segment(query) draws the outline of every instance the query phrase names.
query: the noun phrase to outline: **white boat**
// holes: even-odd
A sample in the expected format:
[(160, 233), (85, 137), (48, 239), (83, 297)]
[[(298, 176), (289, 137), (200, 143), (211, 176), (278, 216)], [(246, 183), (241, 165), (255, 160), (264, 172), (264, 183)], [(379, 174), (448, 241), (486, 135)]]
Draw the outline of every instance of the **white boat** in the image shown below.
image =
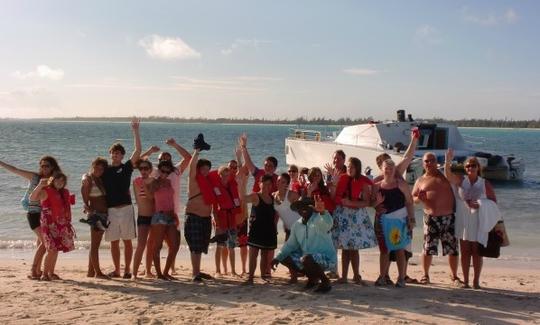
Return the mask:
[(453, 148), (455, 159), (453, 163), (453, 169), (457, 171), (463, 171), (463, 161), (470, 156), (477, 156), (481, 166), (481, 174), (485, 179), (506, 181), (517, 180), (522, 180), (525, 167), (524, 160), (513, 155), (503, 155), (483, 152), (466, 143), (455, 125), (445, 124), (437, 124), (414, 121), (410, 114), (406, 121), (404, 110), (398, 110), (398, 121), (374, 122), (344, 127), (338, 136), (325, 137), (318, 131), (295, 129), (291, 135), (285, 141), (286, 164), (294, 164), (300, 167), (322, 167), (331, 161), (333, 153), (339, 149), (343, 150), (347, 157), (358, 157), (362, 162), (363, 168), (367, 173), (379, 174), (375, 158), (382, 153), (388, 153), (396, 163), (401, 160), (410, 140), (410, 135), (413, 128), (418, 128), (420, 135), (415, 156), (405, 175), (408, 182), (412, 183), (422, 175), (423, 171), (421, 157), (425, 152), (433, 152), (437, 157), (439, 164), (443, 164), (445, 152), (449, 148)]

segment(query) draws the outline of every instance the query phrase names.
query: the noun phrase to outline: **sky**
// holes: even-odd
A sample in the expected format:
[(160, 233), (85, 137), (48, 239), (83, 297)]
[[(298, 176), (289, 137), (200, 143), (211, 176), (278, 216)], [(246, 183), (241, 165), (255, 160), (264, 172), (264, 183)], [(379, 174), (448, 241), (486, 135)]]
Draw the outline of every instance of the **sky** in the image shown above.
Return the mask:
[(540, 119), (540, 36), (540, 1), (320, 1), (316, 0), (274, 1), (241, 0), (235, 1), (2, 1), (0, 8), (0, 118), (143, 116), (256, 118), (339, 117), (387, 119), (394, 118), (396, 109), (405, 109), (417, 117), (520, 119)]

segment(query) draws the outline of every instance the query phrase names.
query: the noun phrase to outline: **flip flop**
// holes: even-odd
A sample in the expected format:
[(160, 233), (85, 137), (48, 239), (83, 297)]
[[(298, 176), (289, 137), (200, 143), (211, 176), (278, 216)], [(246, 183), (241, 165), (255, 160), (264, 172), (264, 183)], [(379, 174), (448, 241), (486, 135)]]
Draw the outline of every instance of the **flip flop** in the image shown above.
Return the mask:
[(424, 275), (420, 280), (419, 283), (423, 285), (427, 285), (431, 283), (430, 280), (429, 276)]
[(213, 280), (214, 278), (210, 275), (206, 273), (200, 272), (199, 274), (199, 278), (200, 277), (203, 279), (209, 280)]
[(420, 283), (417, 279), (409, 277), (410, 276), (405, 276), (404, 280), (405, 280), (406, 283), (411, 284), (418, 284)]

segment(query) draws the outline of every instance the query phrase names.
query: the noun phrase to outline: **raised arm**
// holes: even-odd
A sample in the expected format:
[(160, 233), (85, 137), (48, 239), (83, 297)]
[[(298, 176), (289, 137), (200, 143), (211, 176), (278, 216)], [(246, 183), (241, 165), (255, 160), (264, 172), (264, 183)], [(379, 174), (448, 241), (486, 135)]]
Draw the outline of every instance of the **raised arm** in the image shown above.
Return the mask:
[(191, 156), (189, 163), (189, 181), (194, 182), (196, 181), (197, 169), (197, 163), (199, 159), (199, 154), (200, 150), (198, 149), (196, 149)]
[(135, 166), (141, 156), (141, 150), (142, 152), (140, 134), (139, 132), (140, 120), (136, 118), (133, 118), (131, 123), (131, 127), (134, 138), (135, 149), (130, 158), (133, 167), (134, 166)]
[(2, 161), (0, 161), (0, 166), (11, 172), (28, 180), (31, 180), (36, 174), (36, 173), (29, 171), (17, 168), (17, 167), (10, 165)]
[(252, 194), (244, 195), (242, 199), (245, 203), (250, 203), (256, 206), (259, 204), (259, 196), (256, 194), (258, 193), (250, 193)]
[(160, 148), (157, 146), (153, 145), (150, 147), (145, 151), (141, 153), (140, 158), (141, 159), (149, 159), (151, 155), (155, 153), (160, 151)]
[(42, 201), (47, 199), (47, 194), (45, 190), (44, 192), (44, 187), (46, 187), (48, 183), (48, 179), (44, 178), (42, 179), (41, 179), (39, 183), (31, 194), (29, 198), (29, 200), (34, 201)]
[(411, 131), (411, 139), (408, 147), (404, 154), (403, 158), (396, 166), (396, 171), (399, 175), (403, 175), (406, 171), (413, 159), (417, 147), (418, 139), (415, 135), (415, 133)]
[(453, 160), (454, 156), (454, 152), (452, 148), (449, 148), (445, 154), (444, 173), (445, 176), (451, 184), (461, 186), (462, 178), (455, 174), (451, 171), (451, 164)]
[(181, 161), (175, 166), (181, 171), (179, 172), (184, 172), (184, 171), (187, 167), (191, 159), (192, 155), (185, 149), (176, 142), (175, 139), (171, 138), (166, 140), (166, 144), (174, 148), (182, 158)]
[(247, 149), (247, 136), (245, 133), (240, 136), (239, 141), (239, 145), (241, 149), (245, 167), (247, 168), (250, 174), (253, 174), (256, 168), (256, 167), (252, 161), (252, 160)]

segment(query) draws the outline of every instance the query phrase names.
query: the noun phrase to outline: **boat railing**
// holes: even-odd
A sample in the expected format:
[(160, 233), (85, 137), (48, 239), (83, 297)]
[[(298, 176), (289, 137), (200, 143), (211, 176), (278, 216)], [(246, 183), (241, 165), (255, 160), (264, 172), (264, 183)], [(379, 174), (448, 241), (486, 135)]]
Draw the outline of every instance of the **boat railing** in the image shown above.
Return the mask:
[(291, 129), (291, 134), (290, 132), (289, 138), (302, 140), (315, 141), (321, 141), (322, 137), (321, 136), (321, 132), (319, 131), (311, 130), (295, 129)]

